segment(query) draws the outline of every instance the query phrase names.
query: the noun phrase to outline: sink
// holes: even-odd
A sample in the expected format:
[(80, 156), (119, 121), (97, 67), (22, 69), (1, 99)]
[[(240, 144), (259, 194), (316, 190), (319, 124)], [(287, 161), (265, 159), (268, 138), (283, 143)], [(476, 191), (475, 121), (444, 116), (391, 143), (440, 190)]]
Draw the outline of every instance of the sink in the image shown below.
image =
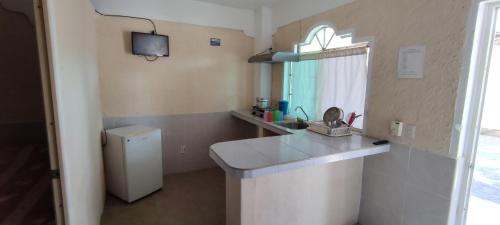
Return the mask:
[(290, 129), (297, 130), (306, 129), (309, 125), (307, 123), (301, 122), (275, 122), (276, 125), (284, 127)]

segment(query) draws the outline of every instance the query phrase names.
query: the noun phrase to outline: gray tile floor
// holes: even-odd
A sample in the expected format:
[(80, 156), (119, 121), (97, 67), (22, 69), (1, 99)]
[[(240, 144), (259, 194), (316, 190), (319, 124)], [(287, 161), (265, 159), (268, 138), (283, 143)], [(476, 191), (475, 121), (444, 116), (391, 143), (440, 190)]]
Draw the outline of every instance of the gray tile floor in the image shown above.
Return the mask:
[(225, 176), (223, 171), (218, 168), (210, 169), (180, 174), (168, 175), (164, 177), (164, 188), (161, 190), (145, 198), (130, 204), (124, 202), (112, 196), (108, 196), (100, 225), (221, 225), (225, 224)]

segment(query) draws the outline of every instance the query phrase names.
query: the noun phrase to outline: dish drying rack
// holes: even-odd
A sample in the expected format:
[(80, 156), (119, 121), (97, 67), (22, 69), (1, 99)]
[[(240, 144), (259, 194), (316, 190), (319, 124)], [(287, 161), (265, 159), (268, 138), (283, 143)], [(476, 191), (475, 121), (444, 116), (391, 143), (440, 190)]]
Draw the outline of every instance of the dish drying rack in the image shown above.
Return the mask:
[(310, 125), (306, 129), (313, 132), (332, 137), (339, 137), (352, 135), (352, 133), (353, 127), (350, 127), (346, 125), (336, 128), (332, 128), (326, 125), (325, 125), (323, 121), (314, 121), (307, 123)]

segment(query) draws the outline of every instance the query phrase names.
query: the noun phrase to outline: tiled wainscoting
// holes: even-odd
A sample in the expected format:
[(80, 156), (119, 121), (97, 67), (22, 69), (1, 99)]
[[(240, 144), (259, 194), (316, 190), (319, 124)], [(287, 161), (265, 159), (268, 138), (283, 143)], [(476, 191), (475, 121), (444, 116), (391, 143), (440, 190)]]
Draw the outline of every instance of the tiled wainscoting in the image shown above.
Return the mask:
[(363, 178), (363, 188), (359, 221), (363, 225), (446, 225), (450, 206), (450, 201), (456, 160), (450, 158), (425, 151), (413, 149), (404, 145), (393, 143), (390, 152), (365, 158)]
[[(104, 125), (105, 129), (120, 127), (130, 125), (140, 125), (161, 128), (162, 132), (164, 163), (164, 174), (168, 174), (192, 171), (207, 168), (216, 167), (216, 165), (209, 156), (209, 146), (218, 142), (256, 137), (256, 130), (255, 126), (241, 120), (233, 118), (230, 112), (218, 112), (216, 113), (193, 114), (164, 116), (142, 117), (118, 117), (104, 118)], [(186, 146), (184, 154), (181, 150), (182, 145)]]

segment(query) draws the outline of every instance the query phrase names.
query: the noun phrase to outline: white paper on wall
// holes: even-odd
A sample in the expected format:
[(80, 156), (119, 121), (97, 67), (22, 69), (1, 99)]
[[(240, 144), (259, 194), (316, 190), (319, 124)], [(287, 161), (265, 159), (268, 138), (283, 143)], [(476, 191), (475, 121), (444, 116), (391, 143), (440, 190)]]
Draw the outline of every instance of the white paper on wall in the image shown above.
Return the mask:
[(410, 47), (401, 47), (399, 53), (399, 61), (398, 68), (399, 78), (405, 78), (422, 79), (423, 77), (424, 66), (425, 50), (425, 46), (414, 46)]

